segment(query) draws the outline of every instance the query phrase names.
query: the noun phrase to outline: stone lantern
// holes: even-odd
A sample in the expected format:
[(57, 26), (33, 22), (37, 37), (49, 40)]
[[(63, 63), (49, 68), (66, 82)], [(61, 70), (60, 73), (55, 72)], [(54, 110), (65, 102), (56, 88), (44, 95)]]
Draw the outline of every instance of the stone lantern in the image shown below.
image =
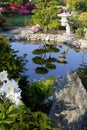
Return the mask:
[(61, 18), (60, 22), (61, 20), (61, 26), (65, 26), (66, 28), (66, 34), (71, 34), (70, 27), (70, 25), (69, 25), (67, 17), (72, 16), (70, 15), (73, 15), (68, 12), (63, 11), (65, 12), (58, 14), (58, 17), (62, 17)]

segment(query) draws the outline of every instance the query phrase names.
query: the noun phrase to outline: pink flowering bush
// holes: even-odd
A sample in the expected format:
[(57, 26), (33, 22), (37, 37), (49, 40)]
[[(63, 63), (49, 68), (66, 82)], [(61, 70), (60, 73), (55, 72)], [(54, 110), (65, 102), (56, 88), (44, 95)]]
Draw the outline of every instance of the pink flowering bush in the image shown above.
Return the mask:
[(20, 6), (16, 4), (11, 4), (10, 3), (9, 8), (13, 9), (17, 9), (21, 7)]
[(0, 7), (0, 12), (4, 12), (6, 10), (5, 7)]
[(30, 14), (31, 12), (27, 9), (19, 9), (18, 14), (21, 15), (26, 14)]
[(32, 5), (24, 4), (19, 5), (17, 4), (11, 3), (11, 5), (10, 3), (8, 7), (0, 7), (0, 12), (4, 12), (2, 13), (10, 16), (15, 15), (21, 15), (26, 14), (24, 15), (31, 14), (33, 8), (34, 10), (36, 7)]

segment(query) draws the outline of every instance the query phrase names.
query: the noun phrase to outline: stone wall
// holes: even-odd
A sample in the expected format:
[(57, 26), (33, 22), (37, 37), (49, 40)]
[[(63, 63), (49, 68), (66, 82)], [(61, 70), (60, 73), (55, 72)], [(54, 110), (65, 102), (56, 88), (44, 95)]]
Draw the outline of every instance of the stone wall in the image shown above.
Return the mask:
[(50, 42), (57, 43), (57, 42), (61, 42), (67, 44), (67, 45), (75, 47), (81, 49), (87, 49), (87, 39), (80, 39), (76, 38), (74, 34), (68, 34), (64, 33), (60, 34), (61, 33), (55, 34), (46, 34), (39, 32), (41, 33), (34, 33), (30, 30), (29, 29), (28, 27), (24, 28), (25, 27), (19, 27), (21, 28), (17, 28), (10, 31), (6, 33), (4, 32), (0, 34), (2, 34), (9, 38), (11, 40), (22, 40), (35, 41), (46, 42), (44, 43), (50, 44)]

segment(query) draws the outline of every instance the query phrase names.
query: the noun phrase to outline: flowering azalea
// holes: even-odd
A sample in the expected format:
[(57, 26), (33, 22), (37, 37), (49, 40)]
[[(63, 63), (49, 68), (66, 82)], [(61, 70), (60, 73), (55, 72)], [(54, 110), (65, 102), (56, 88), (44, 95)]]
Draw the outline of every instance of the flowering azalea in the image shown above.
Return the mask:
[(11, 96), (11, 99), (9, 98), (17, 107), (21, 102), (21, 99), (20, 101), (21, 97), (21, 93), (19, 92), (17, 93), (13, 93), (15, 94)]
[(14, 90), (15, 91), (19, 91), (20, 89), (18, 83), (19, 82), (17, 82), (13, 79), (11, 80), (9, 80), (5, 83), (9, 86), (12, 86)]
[(6, 10), (5, 7), (0, 7), (0, 12), (4, 12)]
[(13, 3), (8, 6), (12, 9), (18, 9), (20, 7), (16, 4), (13, 4)]
[[(16, 105), (19, 105), (21, 101), (21, 89), (19, 88), (18, 81), (17, 83), (14, 79), (10, 80), (9, 80), (7, 76), (8, 76), (7, 71), (2, 71), (0, 74), (0, 80), (2, 84), (1, 83), (0, 90), (0, 96), (1, 94), (0, 98), (2, 98), (2, 95), (5, 95), (5, 98), (10, 100), (10, 101)], [(7, 82), (4, 82), (5, 81)]]
[(30, 11), (27, 9), (20, 9), (18, 13), (20, 15), (26, 14), (30, 14)]
[[(16, 101), (18, 102), (21, 98), (21, 92), (20, 88), (18, 88), (18, 83), (13, 80), (10, 80), (12, 81), (8, 81), (7, 83), (4, 83), (5, 88), (4, 86), (5, 89), (4, 92), (5, 90), (6, 98), (7, 98), (11, 100), (12, 102), (16, 104)], [(20, 95), (20, 96), (16, 96), (19, 95)], [(18, 98), (19, 99), (17, 99), (17, 98)], [(18, 104), (19, 103), (17, 103), (17, 104)], [(15, 100), (15, 99), (16, 99), (16, 100)]]
[(7, 71), (3, 70), (0, 74), (0, 80), (1, 82), (6, 81), (8, 80), (7, 75), (8, 77)]

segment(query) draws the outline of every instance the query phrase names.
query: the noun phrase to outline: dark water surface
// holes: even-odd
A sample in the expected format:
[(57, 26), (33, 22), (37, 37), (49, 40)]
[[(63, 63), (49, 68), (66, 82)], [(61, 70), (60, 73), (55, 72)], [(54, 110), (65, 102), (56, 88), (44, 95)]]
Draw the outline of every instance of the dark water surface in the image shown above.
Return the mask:
[(29, 79), (31, 80), (35, 79), (48, 78), (50, 76), (55, 76), (55, 77), (59, 76), (59, 75), (64, 77), (66, 75), (67, 71), (71, 70), (75, 70), (80, 67), (86, 65), (87, 65), (87, 52), (84, 52), (78, 51), (65, 45), (58, 45), (52, 46), (54, 45), (49, 46), (44, 44), (39, 44), (26, 43), (12, 42), (11, 45), (14, 50), (19, 50), (18, 55), (21, 56), (24, 54), (27, 54), (27, 58), (28, 62), (26, 65), (26, 68), (29, 70), (24, 73), (27, 75), (29, 75)]

